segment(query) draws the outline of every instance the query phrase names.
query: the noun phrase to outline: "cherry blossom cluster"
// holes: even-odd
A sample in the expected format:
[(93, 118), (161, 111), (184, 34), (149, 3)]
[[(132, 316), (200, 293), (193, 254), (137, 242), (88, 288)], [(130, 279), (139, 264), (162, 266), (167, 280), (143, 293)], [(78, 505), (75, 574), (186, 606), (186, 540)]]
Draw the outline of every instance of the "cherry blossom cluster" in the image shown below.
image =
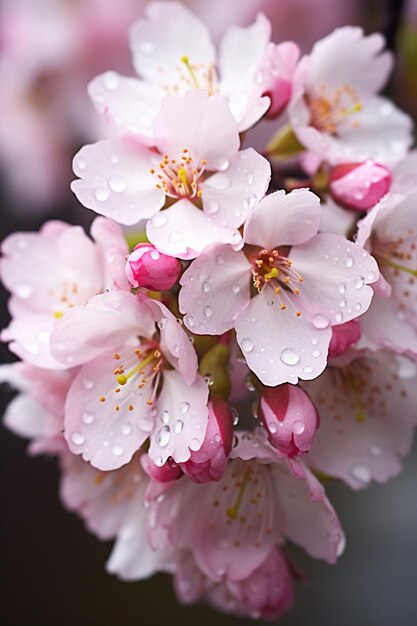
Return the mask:
[[(10, 325), (1, 335), (21, 361), (1, 369), (1, 379), (20, 391), (5, 413), (7, 427), (31, 440), (29, 453), (57, 455), (61, 469), (61, 496), (65, 507), (80, 514), (90, 532), (115, 542), (106, 569), (124, 580), (139, 580), (160, 571), (171, 573), (179, 600), (187, 604), (203, 598), (221, 611), (273, 620), (291, 606), (298, 569), (286, 547), (294, 542), (311, 556), (334, 564), (345, 548), (342, 526), (324, 490), (325, 481), (336, 478), (356, 490), (395, 476), (410, 448), (417, 419), (417, 227), (417, 156), (412, 151), (412, 120), (380, 94), (392, 69), (392, 57), (379, 33), (367, 36), (357, 27), (342, 27), (316, 43), (306, 57), (293, 42), (272, 43), (270, 22), (260, 13), (250, 27), (230, 27), (216, 51), (205, 26), (188, 8), (174, 2), (153, 2), (130, 30), (130, 43), (137, 79), (108, 71), (92, 80), (87, 90), (108, 131), (106, 139), (84, 147), (75, 155), (72, 189), (82, 205), (97, 213), (88, 236), (81, 227), (49, 220), (39, 232), (15, 232), (3, 242), (0, 274), (9, 292)], [(266, 117), (273, 134), (261, 154), (251, 146), (258, 143), (254, 126)]]

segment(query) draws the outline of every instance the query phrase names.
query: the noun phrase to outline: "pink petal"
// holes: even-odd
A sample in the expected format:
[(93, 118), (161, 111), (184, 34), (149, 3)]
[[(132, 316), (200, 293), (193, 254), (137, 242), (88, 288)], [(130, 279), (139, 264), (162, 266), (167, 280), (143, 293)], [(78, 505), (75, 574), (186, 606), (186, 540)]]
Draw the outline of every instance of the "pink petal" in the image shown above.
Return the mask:
[(139, 336), (151, 338), (155, 329), (154, 321), (148, 309), (130, 292), (120, 291), (116, 292), (106, 292), (90, 299), (84, 307), (76, 307), (67, 311), (61, 319), (57, 321), (51, 340), (51, 352), (61, 362), (69, 366), (78, 365), (98, 356), (105, 349), (109, 349), (111, 345), (115, 349), (121, 344), (133, 337)]
[(251, 266), (243, 253), (234, 251), (230, 245), (224, 245), (214, 244), (201, 254), (190, 266), (182, 276), (180, 282), (182, 286), (179, 296), (180, 311), (185, 314), (184, 321), (187, 327), (193, 332), (200, 334), (210, 334), (219, 335), (232, 328), (236, 319), (249, 302), (250, 294), (250, 276)]
[(101, 217), (97, 217), (94, 221), (91, 227), (91, 234), (95, 241), (101, 253), (104, 265), (105, 281), (104, 288), (110, 288), (115, 287), (120, 289), (129, 290), (130, 286), (125, 273), (125, 259), (128, 252), (128, 246), (121, 227), (115, 221)]
[(203, 208), (206, 213), (222, 226), (237, 228), (243, 223), (251, 211), (259, 202), (266, 192), (270, 180), (271, 170), (268, 161), (251, 148), (239, 152), (226, 170), (213, 175), (200, 185), (202, 192)]
[[(156, 83), (172, 87), (176, 84), (184, 89), (195, 87), (186, 67), (180, 60), (184, 57), (188, 57), (191, 66), (203, 64), (205, 71), (214, 64), (215, 54), (208, 31), (203, 23), (184, 6), (175, 2), (154, 2), (146, 6), (145, 12), (146, 18), (141, 19), (133, 24), (130, 34), (130, 43), (133, 55), (134, 67), (138, 73), (151, 83)], [(200, 78), (199, 71), (195, 75)]]
[(207, 161), (207, 170), (223, 170), (227, 168), (230, 160), (234, 158), (239, 148), (240, 143), (237, 125), (230, 112), (227, 100), (220, 96), (210, 96), (205, 92), (195, 89), (190, 91), (183, 97), (166, 97), (163, 102), (161, 110), (154, 123), (156, 141), (156, 145), (161, 154), (167, 153), (170, 158), (179, 159), (184, 149), (188, 149), (189, 155), (193, 160), (194, 166), (199, 170), (202, 160)]
[(76, 196), (83, 205), (101, 214), (112, 218), (120, 223), (129, 225), (137, 223), (141, 219), (148, 218), (163, 206), (165, 198), (164, 192), (156, 187), (155, 179), (149, 170), (155, 164), (156, 160), (146, 148), (132, 139), (117, 137), (86, 146), (79, 151), (74, 159), (73, 166), (75, 174), (81, 178), (72, 182), (71, 187)]
[(311, 239), (317, 232), (319, 228), (321, 212), (320, 199), (314, 194), (306, 189), (296, 189), (287, 194), (282, 191), (275, 192), (265, 197), (250, 215), (246, 223), (244, 234), (245, 243), (257, 245), (270, 250), (281, 245), (298, 245)]
[(153, 121), (160, 108), (162, 100), (165, 94), (162, 88), (154, 84), (149, 84), (135, 78), (121, 76), (114, 72), (107, 72), (91, 80), (88, 86), (88, 93), (99, 112), (109, 115), (113, 122), (124, 131), (129, 131), (145, 138), (153, 136)]
[[(70, 450), (75, 454), (82, 454), (83, 459), (90, 462), (94, 467), (104, 471), (116, 469), (128, 463), (134, 454), (148, 437), (153, 425), (152, 410), (146, 401), (152, 397), (153, 390), (149, 385), (137, 393), (136, 384), (130, 381), (125, 385), (118, 387), (113, 370), (116, 362), (111, 351), (100, 355), (82, 367), (71, 386), (67, 399), (65, 411), (65, 436)], [(122, 358), (127, 356), (128, 349), (119, 350)]]
[(251, 299), (248, 307), (240, 315), (235, 324), (238, 342), (249, 367), (265, 385), (274, 386), (287, 382), (295, 384), (300, 379), (312, 379), (319, 375), (326, 366), (328, 347), (331, 335), (331, 328), (317, 329), (310, 325), (302, 312), (301, 317), (297, 317), (291, 309), (281, 310), (272, 290), (267, 290)]
[(304, 245), (292, 249), (290, 255), (294, 267), (303, 278), (297, 302), (307, 313), (309, 321), (318, 329), (329, 324), (336, 325), (359, 316), (368, 309), (373, 295), (373, 291), (369, 284), (375, 282), (380, 274), (375, 259), (358, 246), (336, 235), (330, 234), (319, 234), (312, 240)]
[(204, 248), (213, 243), (230, 243), (237, 247), (242, 247), (243, 242), (239, 231), (234, 228), (221, 226), (213, 219), (200, 210), (187, 199), (182, 199), (169, 208), (155, 215), (147, 224), (147, 235), (150, 241), (163, 253), (186, 260), (196, 258)]
[(157, 402), (157, 415), (155, 428), (151, 438), (151, 443), (149, 451), (149, 456), (159, 468), (164, 464), (170, 455), (177, 464), (188, 460), (192, 450), (198, 450), (202, 445), (207, 428), (208, 418), (208, 410), (207, 406), (208, 396), (207, 382), (199, 375), (193, 385), (186, 385), (179, 374), (174, 371), (164, 371), (163, 386)]

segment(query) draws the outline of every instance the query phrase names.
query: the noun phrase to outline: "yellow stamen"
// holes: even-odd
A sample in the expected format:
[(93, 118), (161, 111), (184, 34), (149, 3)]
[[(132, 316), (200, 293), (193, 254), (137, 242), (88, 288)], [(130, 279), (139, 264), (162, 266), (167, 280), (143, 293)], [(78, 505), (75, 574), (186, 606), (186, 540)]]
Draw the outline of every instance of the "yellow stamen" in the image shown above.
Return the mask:
[(182, 56), (180, 60), (184, 64), (188, 71), (194, 84), (195, 88), (199, 88), (199, 84), (194, 70), (189, 61), (189, 60), (188, 56), (184, 55), (185, 56)]
[(245, 471), (243, 479), (237, 496), (235, 504), (226, 511), (227, 514), (230, 519), (236, 519), (238, 515), (239, 511), (243, 498), (245, 489), (250, 475), (252, 471), (251, 467), (249, 465)]
[(116, 377), (117, 383), (122, 386), (125, 385), (132, 376), (139, 372), (154, 359), (156, 355), (153, 352), (126, 374), (121, 374)]

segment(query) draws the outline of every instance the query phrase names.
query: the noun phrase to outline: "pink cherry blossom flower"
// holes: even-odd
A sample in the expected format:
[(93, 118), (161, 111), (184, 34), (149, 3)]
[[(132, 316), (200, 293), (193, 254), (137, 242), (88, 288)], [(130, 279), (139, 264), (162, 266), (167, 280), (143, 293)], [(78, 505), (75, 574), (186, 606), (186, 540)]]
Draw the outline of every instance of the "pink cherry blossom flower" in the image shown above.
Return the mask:
[(340, 205), (346, 208), (359, 211), (369, 210), (378, 203), (381, 199), (389, 190), (391, 185), (392, 177), (390, 172), (386, 167), (368, 160), (366, 163), (358, 163), (342, 164), (337, 166), (331, 171), (330, 178), (330, 192), (335, 201)]
[(299, 456), (309, 451), (312, 445), (318, 424), (318, 417), (316, 408), (308, 396), (298, 385), (283, 384), (273, 388), (264, 386), (261, 393), (259, 404), (258, 417), (268, 434), (269, 442), (284, 455), (290, 457)]
[(267, 444), (263, 430), (259, 428), (254, 436), (244, 432), (239, 433), (239, 442), (232, 452), (232, 457), (220, 482), (208, 482), (200, 486), (184, 478), (174, 483), (171, 488), (164, 491), (164, 497), (151, 500), (149, 504), (149, 513), (153, 521), (149, 531), (149, 543), (156, 549), (165, 549), (166, 543), (180, 550), (191, 550), (198, 568), (213, 581), (241, 582), (248, 579), (267, 559), (274, 547), (282, 544), (285, 539), (289, 539), (304, 548), (310, 556), (334, 563), (344, 547), (344, 536), (336, 515), (325, 495), (323, 487), (299, 461), (285, 461), (277, 457), (277, 451)]
[(273, 548), (263, 563), (243, 581), (231, 581), (227, 579), (220, 581), (213, 581), (205, 574), (199, 570), (190, 552), (185, 552), (177, 559), (174, 581), (175, 591), (181, 603), (188, 605), (205, 598), (212, 606), (223, 612), (235, 614), (242, 617), (249, 616), (253, 618), (274, 619), (283, 614), (291, 605), (293, 601), (293, 594), (292, 577), (285, 559), (278, 548)]
[(12, 365), (4, 365), (0, 367), (0, 383), (6, 383), (19, 393), (10, 403), (5, 411), (3, 424), (16, 434), (30, 440), (28, 451), (30, 455), (45, 454), (58, 454), (67, 448), (62, 435), (64, 419), (64, 408), (66, 395), (74, 376), (71, 372), (54, 371), (38, 368), (28, 364), (19, 362)]
[(160, 467), (171, 456), (176, 463), (188, 461), (192, 450), (198, 450), (203, 442), (207, 424), (207, 383), (197, 372), (197, 356), (188, 336), (164, 305), (148, 299), (140, 299), (131, 293), (110, 291), (90, 299), (85, 306), (68, 310), (57, 324), (51, 339), (51, 348), (56, 358), (71, 366), (81, 365), (68, 393), (65, 412), (65, 436), (71, 451), (81, 455), (95, 467), (105, 471), (115, 469), (129, 462), (133, 455), (150, 436), (149, 456)]
[(127, 249), (120, 227), (114, 222), (100, 218), (94, 222), (91, 230), (95, 243), (86, 236), (81, 228), (56, 221), (47, 222), (38, 233), (17, 232), (6, 238), (2, 245), (3, 256), (0, 262), (0, 272), (2, 281), (12, 294), (9, 305), (12, 320), (8, 328), (1, 333), (2, 340), (11, 342), (9, 346), (20, 358), (39, 367), (58, 368), (63, 366), (50, 354), (49, 343), (50, 335), (56, 321), (66, 309), (85, 303), (88, 299), (110, 286), (129, 288), (124, 272), (124, 259)]
[(156, 291), (171, 289), (177, 281), (182, 270), (181, 262), (176, 258), (160, 253), (152, 244), (142, 243), (137, 245), (127, 259), (125, 270), (129, 282), (134, 288), (141, 287)]
[(303, 385), (319, 408), (320, 424), (313, 447), (306, 460), (310, 466), (330, 476), (340, 478), (354, 489), (360, 489), (369, 485), (371, 481), (385, 482), (400, 472), (402, 460), (410, 450), (417, 419), (416, 366), (402, 357), (402, 361), (397, 361), (390, 352), (379, 352), (375, 354), (353, 354), (331, 362), (320, 377)]
[(126, 78), (114, 72), (108, 72), (94, 79), (89, 86), (89, 93), (98, 110), (110, 116), (120, 128), (149, 139), (154, 136), (154, 121), (165, 95), (183, 96), (191, 89), (202, 89), (210, 95), (221, 95), (227, 98), (231, 112), (239, 127), (239, 131), (245, 131), (260, 119), (273, 101), (274, 111), (285, 105), (291, 92), (292, 77), (299, 54), (296, 44), (289, 42), (276, 46), (270, 42), (270, 23), (262, 14), (258, 14), (255, 22), (248, 27), (231, 26), (221, 41), (218, 60), (206, 26), (187, 8), (176, 2), (153, 2), (148, 5), (145, 11), (146, 16), (133, 24), (130, 34), (130, 42), (133, 58), (133, 64), (140, 78)]
[(415, 210), (417, 199), (417, 188), (408, 194), (389, 193), (381, 201), (359, 224), (356, 242), (370, 251), (377, 260), (381, 273), (377, 293), (368, 312), (360, 321), (363, 344), (374, 349), (387, 348), (417, 359), (417, 325), (416, 321), (417, 303), (417, 232), (415, 226)]
[(293, 97), (289, 107), (290, 123), (301, 143), (307, 148), (332, 164), (372, 159), (383, 164), (395, 164), (405, 155), (412, 142), (412, 123), (410, 118), (395, 107), (392, 103), (376, 94), (385, 84), (392, 66), (392, 58), (389, 52), (381, 52), (385, 42), (381, 35), (375, 34), (365, 37), (361, 28), (347, 26), (338, 29), (314, 45), (311, 54), (300, 61), (294, 77)]
[[(182, 289), (179, 296), (180, 310), (185, 313), (184, 322), (196, 334), (220, 334), (232, 328), (236, 329), (238, 342), (249, 367), (265, 385), (274, 386), (285, 382), (296, 383), (298, 379), (311, 379), (321, 373), (325, 367), (332, 326), (357, 317), (369, 307), (373, 292), (368, 285), (378, 279), (378, 269), (375, 260), (359, 247), (341, 237), (330, 234), (317, 234), (320, 220), (320, 205), (318, 197), (304, 189), (285, 194), (282, 190), (264, 198), (249, 217), (245, 225), (244, 235), (245, 249), (235, 252), (231, 246), (218, 244), (209, 248), (194, 261), (181, 278)], [(258, 293), (251, 299), (251, 289)]]
[(142, 468), (137, 454), (126, 466), (113, 471), (103, 472), (96, 469), (79, 457), (67, 452), (61, 456), (62, 476), (60, 486), (61, 500), (66, 508), (77, 513), (83, 519), (88, 530), (103, 540), (116, 539), (106, 566), (108, 572), (116, 575), (123, 580), (136, 580), (146, 578), (169, 566), (169, 557), (167, 553), (157, 552), (151, 549), (147, 540), (147, 515), (144, 503), (145, 493), (150, 480)]
[[(193, 90), (183, 97), (166, 97), (155, 121), (155, 149), (149, 149), (132, 136), (116, 137), (82, 148), (74, 160), (74, 171), (82, 179), (72, 182), (72, 189), (85, 206), (125, 224), (136, 224), (140, 219), (151, 218), (147, 225), (148, 238), (163, 253), (185, 259), (194, 257), (206, 246), (217, 240), (239, 246), (242, 240), (238, 229), (265, 192), (270, 178), (270, 167), (268, 162), (251, 148), (239, 152), (239, 138), (237, 126), (230, 112), (225, 97), (211, 96), (200, 90)], [(174, 204), (163, 212), (158, 213), (168, 197), (174, 199)]]
[(213, 480), (217, 481), (220, 480), (226, 468), (233, 441), (233, 415), (230, 405), (225, 401), (220, 398), (214, 398), (208, 405), (209, 410), (207, 431), (201, 448), (197, 451), (192, 451), (190, 458), (186, 463), (180, 465), (185, 474), (197, 483), (201, 483)]

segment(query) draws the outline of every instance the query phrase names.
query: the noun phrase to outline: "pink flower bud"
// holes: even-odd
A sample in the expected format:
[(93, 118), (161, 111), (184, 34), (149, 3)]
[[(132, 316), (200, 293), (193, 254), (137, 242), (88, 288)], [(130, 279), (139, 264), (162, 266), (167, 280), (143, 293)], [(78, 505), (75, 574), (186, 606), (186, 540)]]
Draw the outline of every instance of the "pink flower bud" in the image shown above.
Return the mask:
[(146, 243), (142, 243), (137, 245), (128, 258), (125, 267), (126, 275), (130, 283), (134, 287), (144, 287), (151, 290), (160, 291), (170, 289), (176, 282), (181, 272), (182, 268), (181, 262), (175, 258), (159, 252), (152, 244)]
[(214, 398), (208, 405), (209, 413), (207, 431), (201, 448), (197, 451), (192, 451), (190, 459), (187, 462), (180, 464), (181, 469), (195, 482), (200, 483), (220, 480), (225, 470), (232, 445), (233, 437), (233, 416), (231, 408), (227, 402), (220, 398)]
[(288, 457), (298, 456), (308, 452), (312, 444), (316, 429), (318, 425), (318, 416), (314, 405), (307, 394), (298, 386), (286, 383), (277, 387), (264, 387), (260, 400), (258, 416), (268, 434), (271, 444)]
[(168, 459), (161, 467), (157, 466), (149, 457), (143, 456), (141, 460), (143, 466), (147, 474), (152, 478), (159, 482), (163, 483), (173, 481), (179, 479), (183, 474), (183, 473), (178, 464), (175, 463), (172, 459)]
[(338, 165), (332, 170), (330, 177), (330, 192), (334, 200), (340, 205), (345, 208), (360, 211), (368, 210), (375, 206), (379, 201), (390, 189), (392, 178), (390, 171), (384, 166), (371, 161), (367, 161), (362, 163), (353, 163)]
[(277, 45), (270, 45), (265, 56), (263, 67), (260, 72), (264, 85), (263, 95), (268, 96), (271, 101), (270, 107), (265, 114), (267, 118), (274, 118), (281, 114), (287, 105), (292, 95), (292, 84), (294, 71), (299, 58), (300, 52), (299, 47), (293, 42), (288, 41)]
[(329, 358), (339, 356), (346, 352), (350, 346), (356, 343), (360, 339), (361, 333), (360, 326), (356, 319), (354, 319), (345, 323), (332, 327), (332, 335), (329, 347)]

